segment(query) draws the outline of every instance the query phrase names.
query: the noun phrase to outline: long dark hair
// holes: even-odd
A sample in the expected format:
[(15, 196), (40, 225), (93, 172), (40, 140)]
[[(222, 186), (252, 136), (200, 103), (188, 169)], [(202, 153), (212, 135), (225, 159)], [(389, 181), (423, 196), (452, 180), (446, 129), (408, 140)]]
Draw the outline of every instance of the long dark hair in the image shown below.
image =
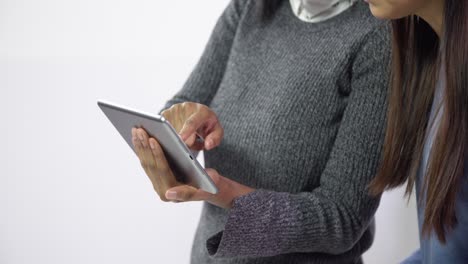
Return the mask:
[[(370, 186), (371, 193), (378, 194), (407, 182), (406, 194), (410, 195), (413, 189), (422, 156), (426, 130), (430, 124), (428, 114), (433, 100), (437, 77), (440, 73), (446, 76), (445, 91), (443, 97), (444, 106), (440, 125), (431, 152), (424, 182), (421, 191), (421, 197), (425, 197), (425, 208), (423, 228), (424, 236), (434, 232), (442, 243), (446, 243), (446, 236), (457, 224), (455, 209), (456, 197), (463, 174), (468, 145), (468, 44), (468, 1), (445, 0), (443, 35), (440, 40), (429, 24), (415, 16), (411, 16), (393, 21), (393, 46), (392, 79), (389, 101), (388, 118), (383, 158), (377, 177), (372, 182)], [(445, 68), (444, 73), (438, 71)], [(443, 62), (445, 67), (441, 67)]]

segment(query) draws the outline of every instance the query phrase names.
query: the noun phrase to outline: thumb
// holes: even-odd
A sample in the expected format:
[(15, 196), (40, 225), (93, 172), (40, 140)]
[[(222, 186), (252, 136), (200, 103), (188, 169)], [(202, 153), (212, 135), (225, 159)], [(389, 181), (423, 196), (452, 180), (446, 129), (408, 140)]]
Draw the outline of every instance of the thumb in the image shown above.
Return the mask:
[(166, 199), (176, 201), (198, 201), (207, 200), (210, 196), (210, 194), (201, 190), (198, 189), (192, 186), (186, 185), (180, 185), (182, 186), (178, 186), (168, 189), (165, 194), (166, 198)]

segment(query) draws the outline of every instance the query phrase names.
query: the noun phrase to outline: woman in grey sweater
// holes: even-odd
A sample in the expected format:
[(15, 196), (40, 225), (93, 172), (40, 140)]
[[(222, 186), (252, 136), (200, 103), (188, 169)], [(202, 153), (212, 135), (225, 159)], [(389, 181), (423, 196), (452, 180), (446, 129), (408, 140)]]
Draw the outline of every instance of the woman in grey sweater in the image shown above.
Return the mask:
[[(205, 161), (208, 172), (219, 188), (219, 194), (212, 195), (177, 182), (156, 140), (149, 138), (143, 129), (132, 129), (133, 140), (144, 169), (163, 201), (205, 201), (192, 250), (192, 263), (362, 263), (361, 256), (371, 245), (373, 240), (373, 217), (380, 199), (369, 196), (367, 188), (376, 171), (380, 157), (384, 132), (389, 44), (388, 28), (386, 24), (373, 18), (365, 3), (346, 0), (273, 1), (269, 0), (233, 0), (220, 18), (202, 57), (181, 91), (170, 101), (162, 113), (174, 126), (190, 148), (205, 150)], [(197, 135), (205, 139), (203, 143), (196, 140)]]

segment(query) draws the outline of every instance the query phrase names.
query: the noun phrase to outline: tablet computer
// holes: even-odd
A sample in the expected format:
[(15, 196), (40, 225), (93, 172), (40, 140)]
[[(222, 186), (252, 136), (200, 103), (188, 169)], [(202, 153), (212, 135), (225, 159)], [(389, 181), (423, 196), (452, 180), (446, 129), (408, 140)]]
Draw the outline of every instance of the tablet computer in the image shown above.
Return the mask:
[(214, 194), (219, 191), (216, 186), (204, 169), (196, 159), (196, 158), (181, 139), (170, 123), (162, 116), (146, 113), (100, 100), (97, 104), (134, 152), (131, 130), (135, 127), (145, 129), (149, 136), (155, 138), (161, 146), (168, 162), (178, 181), (195, 187)]

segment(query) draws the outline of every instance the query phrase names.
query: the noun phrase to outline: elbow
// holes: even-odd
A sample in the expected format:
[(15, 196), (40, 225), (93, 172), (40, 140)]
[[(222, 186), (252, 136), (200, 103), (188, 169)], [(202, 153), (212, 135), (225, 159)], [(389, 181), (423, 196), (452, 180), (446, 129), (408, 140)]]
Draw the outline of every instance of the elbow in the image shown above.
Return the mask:
[(337, 206), (338, 212), (332, 224), (332, 227), (335, 231), (332, 236), (332, 247), (329, 248), (326, 253), (333, 254), (342, 254), (354, 250), (358, 247), (362, 249), (359, 250), (368, 249), (372, 244), (374, 239), (375, 229), (375, 223), (373, 217), (375, 210), (371, 210), (364, 214), (355, 208), (347, 206)]
[(336, 247), (336, 253), (340, 254), (360, 248), (360, 250), (367, 250), (372, 244), (374, 240), (375, 230), (375, 223), (374, 219), (373, 214), (369, 217), (359, 217), (354, 213), (349, 216), (347, 223), (348, 228), (342, 230), (347, 233), (341, 235), (341, 241), (337, 240)]
[(362, 228), (362, 229), (350, 231), (350, 233), (346, 235), (342, 235), (333, 239), (334, 241), (330, 247), (324, 250), (324, 253), (330, 254), (337, 255), (343, 254), (350, 251), (354, 251), (357, 248), (363, 248), (368, 249), (373, 242), (374, 232), (369, 228)]
[(358, 250), (363, 252), (370, 248), (373, 243), (374, 239), (375, 231), (375, 225), (373, 219), (369, 225), (361, 227), (360, 229), (356, 229), (350, 237), (346, 241), (344, 240), (338, 244), (337, 252), (335, 253), (342, 254), (351, 251)]

